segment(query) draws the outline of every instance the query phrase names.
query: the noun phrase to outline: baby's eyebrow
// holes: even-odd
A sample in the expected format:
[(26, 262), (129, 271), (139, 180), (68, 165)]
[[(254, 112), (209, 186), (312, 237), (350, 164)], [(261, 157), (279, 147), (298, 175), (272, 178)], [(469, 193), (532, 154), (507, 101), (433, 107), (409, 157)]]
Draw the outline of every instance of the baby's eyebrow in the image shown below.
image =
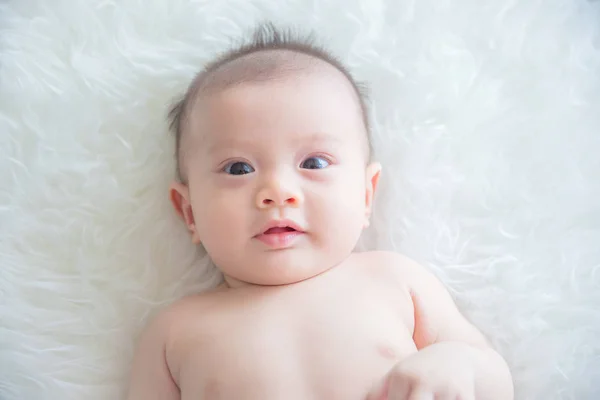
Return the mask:
[(246, 148), (252, 144), (248, 141), (216, 141), (209, 145), (207, 149), (209, 154), (212, 154), (218, 152), (237, 149), (242, 148)]
[(310, 145), (317, 146), (327, 146), (336, 147), (343, 146), (346, 141), (339, 135), (335, 135), (330, 133), (322, 132), (315, 132), (304, 135), (300, 135), (296, 140), (294, 144), (299, 147)]
[(235, 138), (237, 139), (222, 140), (217, 140), (207, 145), (207, 149), (209, 154), (218, 153), (227, 151), (245, 149), (249, 149), (256, 148), (259, 144), (254, 140), (243, 139)]
[(317, 142), (338, 143), (344, 143), (339, 136), (328, 133), (322, 132), (314, 132), (298, 138), (298, 142)]
[[(299, 135), (293, 140), (294, 145), (299, 146), (316, 143), (319, 144), (327, 144), (340, 145), (346, 142), (339, 136), (323, 132), (314, 132), (311, 133)], [(253, 140), (237, 139), (233, 139), (231, 140), (218, 140), (210, 144), (207, 149), (210, 154), (218, 152), (230, 150), (245, 149), (256, 147), (260, 144)]]

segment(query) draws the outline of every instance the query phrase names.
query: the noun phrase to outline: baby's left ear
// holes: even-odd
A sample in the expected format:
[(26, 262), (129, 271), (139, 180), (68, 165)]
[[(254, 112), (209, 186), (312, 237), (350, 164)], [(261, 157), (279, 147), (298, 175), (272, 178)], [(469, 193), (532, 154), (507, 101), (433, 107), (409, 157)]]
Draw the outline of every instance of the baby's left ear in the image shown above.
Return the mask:
[(366, 186), (365, 223), (365, 227), (369, 226), (369, 221), (372, 211), (373, 200), (380, 176), (382, 168), (381, 164), (377, 162), (373, 162), (367, 166), (366, 171)]

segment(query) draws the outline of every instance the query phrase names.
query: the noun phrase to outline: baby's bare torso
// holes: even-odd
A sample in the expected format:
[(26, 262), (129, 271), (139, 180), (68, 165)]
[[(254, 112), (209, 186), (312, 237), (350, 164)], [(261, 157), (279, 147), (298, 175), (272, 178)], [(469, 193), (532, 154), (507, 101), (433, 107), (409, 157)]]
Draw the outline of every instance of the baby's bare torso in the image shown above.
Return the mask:
[(414, 316), (412, 303), (408, 290), (386, 266), (377, 265), (377, 257), (365, 253), (351, 256), (346, 262), (319, 276), (297, 284), (279, 287), (252, 287), (220, 290), (183, 300), (173, 311), (179, 314), (167, 341), (167, 360), (184, 400), (250, 399), (263, 400), (298, 399), (363, 400), (374, 382), (378, 381), (399, 360), (416, 351), (412, 336)]

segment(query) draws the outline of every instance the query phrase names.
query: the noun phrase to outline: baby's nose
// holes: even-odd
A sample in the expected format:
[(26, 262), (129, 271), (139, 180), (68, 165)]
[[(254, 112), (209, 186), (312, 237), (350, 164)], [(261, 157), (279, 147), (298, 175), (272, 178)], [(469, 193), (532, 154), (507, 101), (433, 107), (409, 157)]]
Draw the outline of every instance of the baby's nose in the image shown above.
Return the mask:
[(263, 209), (274, 207), (296, 207), (300, 206), (303, 200), (299, 190), (295, 190), (287, 188), (275, 183), (276, 184), (271, 184), (261, 189), (258, 194), (256, 204), (258, 208)]

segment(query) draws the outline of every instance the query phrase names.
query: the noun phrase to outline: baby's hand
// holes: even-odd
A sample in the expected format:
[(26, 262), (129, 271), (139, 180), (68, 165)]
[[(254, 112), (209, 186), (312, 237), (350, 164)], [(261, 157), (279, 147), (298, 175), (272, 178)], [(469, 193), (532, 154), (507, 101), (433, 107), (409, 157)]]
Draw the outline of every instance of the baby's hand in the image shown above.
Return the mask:
[(474, 368), (462, 357), (452, 357), (452, 352), (446, 352), (443, 346), (432, 345), (407, 358), (396, 364), (383, 380), (369, 395), (366, 400), (475, 400)]

